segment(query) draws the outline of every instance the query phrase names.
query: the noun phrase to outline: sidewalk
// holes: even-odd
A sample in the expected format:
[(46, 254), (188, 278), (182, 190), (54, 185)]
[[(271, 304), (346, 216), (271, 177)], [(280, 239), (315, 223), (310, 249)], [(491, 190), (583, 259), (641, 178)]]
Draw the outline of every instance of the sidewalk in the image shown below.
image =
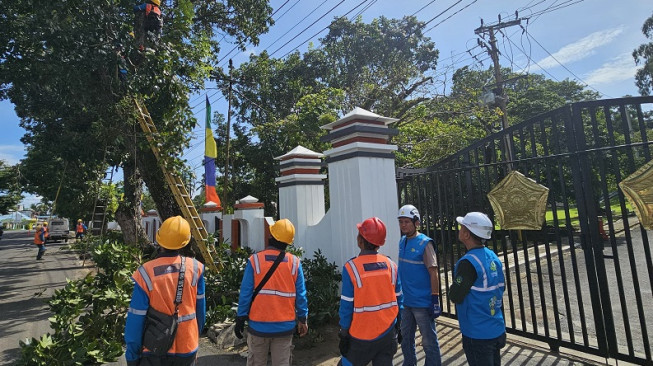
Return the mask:
[[(605, 359), (599, 357), (562, 348), (559, 354), (552, 353), (544, 343), (509, 334), (508, 333), (507, 345), (502, 351), (502, 365), (616, 365), (616, 360), (610, 360), (606, 363)], [(443, 365), (467, 365), (462, 345), (462, 340), (456, 320), (441, 317), (437, 321), (437, 328), (442, 357)], [(337, 343), (324, 341), (309, 349), (295, 349), (293, 366), (336, 366), (339, 359), (337, 348)], [(219, 365), (224, 366), (243, 366), (247, 363), (242, 350), (234, 351), (219, 350), (211, 341), (203, 338), (200, 344), (197, 366)], [(424, 356), (420, 344), (419, 336), (417, 340), (418, 348), (418, 364), (423, 366)], [(401, 366), (403, 357), (399, 349), (393, 361), (393, 366)], [(119, 362), (107, 364), (114, 366), (127, 365), (123, 357)], [(620, 361), (618, 365), (628, 365), (628, 363)], [(330, 349), (322, 349), (326, 347)]]

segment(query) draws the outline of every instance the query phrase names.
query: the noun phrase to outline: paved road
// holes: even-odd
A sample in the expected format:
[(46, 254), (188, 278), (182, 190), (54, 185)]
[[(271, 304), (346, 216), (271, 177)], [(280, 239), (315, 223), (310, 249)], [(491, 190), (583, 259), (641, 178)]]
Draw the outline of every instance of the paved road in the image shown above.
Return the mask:
[(48, 243), (44, 260), (36, 261), (37, 248), (32, 243), (34, 232), (20, 231), (5, 231), (0, 243), (0, 364), (9, 364), (16, 360), (20, 354), (19, 340), (32, 337), (38, 337), (51, 330), (47, 319), (50, 315), (46, 301), (51, 297), (55, 290), (64, 286), (67, 278), (80, 278), (87, 270), (82, 269), (81, 264), (71, 252), (60, 250), (64, 243)]
[[(43, 261), (35, 261), (37, 248), (31, 243), (31, 236), (25, 231), (6, 232), (0, 243), (0, 315), (0, 365), (13, 364), (20, 354), (19, 340), (31, 337), (39, 337), (50, 330), (47, 318), (51, 315), (46, 302), (55, 290), (64, 286), (67, 278), (80, 278), (91, 269), (83, 269), (80, 262), (73, 253), (61, 250), (62, 244), (49, 244), (48, 249)], [(508, 344), (503, 351), (504, 365), (565, 365), (602, 364), (594, 360), (588, 359), (587, 355), (551, 354), (546, 347), (531, 340), (526, 340), (510, 335)], [(331, 334), (323, 334), (323, 342), (310, 347), (299, 347), (294, 351), (295, 359), (292, 365), (308, 365), (335, 366), (338, 361), (336, 336), (334, 329)], [(438, 322), (438, 330), (444, 363), (448, 365), (466, 365), (460, 339), (460, 334), (455, 321), (441, 318)], [(246, 363), (242, 355), (243, 349), (225, 351), (219, 349), (206, 338), (202, 337), (197, 366), (208, 365), (242, 366)], [(393, 361), (393, 365), (401, 365), (402, 355), (398, 351)], [(114, 366), (125, 365), (124, 356), (117, 362), (109, 364)], [(421, 348), (417, 358), (424, 360)]]

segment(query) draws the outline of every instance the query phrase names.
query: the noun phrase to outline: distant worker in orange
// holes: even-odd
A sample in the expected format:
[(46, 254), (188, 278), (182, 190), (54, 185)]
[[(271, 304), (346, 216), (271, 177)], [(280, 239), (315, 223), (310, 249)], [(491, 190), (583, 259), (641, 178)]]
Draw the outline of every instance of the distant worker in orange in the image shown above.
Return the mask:
[[(186, 246), (191, 239), (190, 224), (180, 216), (175, 216), (164, 221), (157, 233), (156, 240), (162, 249), (156, 259), (147, 262), (137, 269), (131, 277), (135, 284), (127, 316), (124, 334), (126, 349), (125, 355), (128, 366), (146, 365), (187, 366), (194, 365), (199, 345), (199, 337), (204, 326), (206, 313), (205, 296), (204, 265), (195, 259), (181, 256), (179, 250)], [(177, 327), (172, 327), (173, 319)]]
[(75, 233), (76, 231), (76, 239), (83, 239), (84, 236), (87, 230), (87, 226), (83, 223), (82, 219), (79, 219), (78, 218)]
[(44, 258), (42, 258), (46, 250), (45, 245), (45, 232), (42, 226), (41, 225), (37, 225), (33, 243), (38, 246), (38, 253), (36, 258), (37, 260), (41, 260)]
[(44, 239), (45, 237), (44, 242), (48, 242), (47, 241), (49, 237), (49, 233), (48, 224), (47, 222), (43, 222), (42, 226), (43, 224)]
[(386, 226), (378, 217), (372, 217), (358, 224), (357, 245), (361, 253), (345, 263), (342, 273), (342, 291), (340, 303), (340, 342), (339, 346), (342, 357), (339, 365), (365, 366), (371, 361), (373, 366), (391, 366), (393, 357), (397, 350), (400, 336), (401, 310), (403, 306), (403, 295), (396, 264), (388, 257), (377, 252), (386, 241)]

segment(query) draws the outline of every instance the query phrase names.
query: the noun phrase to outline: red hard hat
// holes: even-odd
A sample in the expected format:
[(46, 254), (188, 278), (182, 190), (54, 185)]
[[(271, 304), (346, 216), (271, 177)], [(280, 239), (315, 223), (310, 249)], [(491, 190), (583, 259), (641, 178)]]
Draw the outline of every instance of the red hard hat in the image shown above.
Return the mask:
[(376, 217), (372, 217), (365, 220), (361, 223), (357, 224), (358, 231), (363, 238), (373, 245), (380, 246), (384, 245), (386, 237), (386, 226), (380, 219)]

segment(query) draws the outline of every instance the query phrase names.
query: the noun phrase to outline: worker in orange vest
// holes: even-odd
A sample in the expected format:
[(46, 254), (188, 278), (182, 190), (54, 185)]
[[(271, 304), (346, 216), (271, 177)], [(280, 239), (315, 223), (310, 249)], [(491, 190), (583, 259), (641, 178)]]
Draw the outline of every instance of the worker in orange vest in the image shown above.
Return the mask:
[(41, 260), (44, 258), (42, 258), (46, 250), (45, 245), (45, 232), (42, 226), (38, 225), (36, 228), (36, 230), (34, 238), (33, 243), (39, 247), (38, 249), (38, 253), (36, 258), (37, 260)]
[(49, 237), (49, 233), (48, 224), (47, 222), (43, 222), (43, 228), (44, 238), (44, 243), (47, 242), (47, 241)]
[(403, 306), (403, 294), (396, 264), (388, 257), (378, 253), (379, 248), (384, 245), (386, 237), (386, 226), (378, 217), (371, 217), (356, 225), (358, 229), (357, 244), (360, 254), (346, 262), (342, 272), (342, 290), (339, 313), (340, 317), (339, 347), (342, 357), (339, 365), (365, 366), (371, 361), (373, 366), (391, 366), (393, 357), (397, 350), (400, 336), (400, 310)]
[[(189, 223), (179, 215), (164, 221), (156, 235), (156, 240), (162, 249), (157, 258), (145, 263), (133, 273), (132, 278), (135, 284), (127, 317), (124, 335), (126, 346), (125, 356), (128, 366), (164, 365), (187, 366), (195, 364), (199, 343), (199, 337), (204, 325), (206, 312), (205, 297), (204, 265), (193, 258), (187, 258), (179, 254), (179, 250), (186, 246), (190, 240), (191, 236)], [(154, 328), (152, 318), (173, 317), (177, 319), (176, 333), (171, 347), (162, 350), (162, 354), (157, 354), (156, 350), (148, 349), (145, 345), (150, 336), (158, 337), (165, 336), (165, 330)]]
[[(263, 250), (249, 257), (241, 284), (236, 323), (233, 331), (238, 338), (243, 338), (244, 324), (248, 320), (248, 330), (247, 339), (248, 349), (247, 366), (266, 366), (269, 352), (273, 366), (289, 366), (292, 350), (292, 339), (296, 329), (301, 337), (308, 333), (307, 319), (308, 313), (308, 304), (302, 267), (299, 258), (292, 254), (286, 252), (286, 247), (293, 244), (295, 232), (293, 224), (287, 219), (281, 219), (270, 227), (271, 236), (268, 241), (268, 246)], [(268, 272), (267, 281), (263, 282)]]
[(162, 13), (160, 7), (160, 0), (147, 0), (146, 2), (138, 5), (134, 5), (133, 9), (135, 16), (135, 22), (134, 31), (137, 44), (139, 50), (143, 51), (145, 48), (146, 41), (151, 40), (157, 43), (162, 31), (163, 23)]
[(87, 229), (87, 226), (83, 223), (82, 219), (79, 219), (78, 218), (75, 233), (76, 231), (76, 239), (83, 239), (85, 233)]

